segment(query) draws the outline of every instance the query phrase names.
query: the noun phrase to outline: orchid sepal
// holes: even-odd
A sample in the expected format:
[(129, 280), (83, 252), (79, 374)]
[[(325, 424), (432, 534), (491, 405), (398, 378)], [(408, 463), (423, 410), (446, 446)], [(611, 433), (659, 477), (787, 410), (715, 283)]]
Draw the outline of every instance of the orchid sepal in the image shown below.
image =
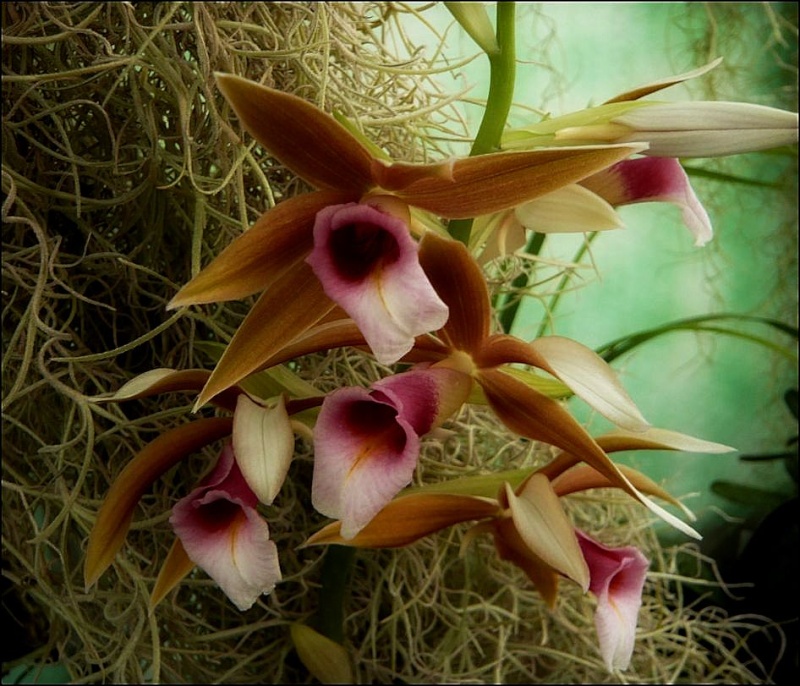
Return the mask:
[(151, 612), (171, 590), (175, 588), (196, 566), (188, 555), (179, 538), (176, 537), (162, 565), (150, 596), (149, 603)]
[(283, 396), (278, 397), (271, 406), (265, 406), (252, 400), (245, 394), (241, 394), (238, 399), (233, 421), (232, 434), (233, 449), (237, 463), (249, 487), (256, 495), (259, 501), (271, 505), (286, 477), (294, 452), (294, 435)]
[(317, 213), (328, 206), (354, 200), (353, 193), (323, 190), (304, 194), (285, 200), (263, 213), (251, 227), (232, 242), (213, 260), (179, 290), (167, 306), (167, 310), (179, 307), (240, 299), (271, 287), (287, 272), (303, 261), (313, 244), (313, 224)]
[(245, 129), (268, 151), (296, 174), (319, 189), (347, 190), (360, 189), (365, 191), (372, 185), (371, 176), (372, 155), (349, 131), (331, 116), (298, 96), (267, 87), (235, 75), (215, 73), (217, 85), (230, 103)]
[(261, 295), (237, 330), (195, 403), (195, 411), (209, 400), (239, 382), (250, 374), (263, 368), (264, 362), (277, 353), (287, 344), (287, 331), (297, 337), (303, 334), (322, 319), (334, 308), (334, 304), (325, 296), (321, 285), (311, 272), (310, 267), (301, 263), (295, 270), (282, 274), (274, 285)]
[(585, 179), (577, 184), (570, 184), (514, 208), (514, 216), (522, 227), (541, 233), (568, 233), (602, 231), (623, 228), (624, 225), (619, 215), (604, 198), (584, 186)]
[(476, 380), (482, 385), (493, 409), (503, 423), (515, 433), (562, 448), (567, 453), (589, 464), (663, 520), (686, 535), (697, 539), (701, 536), (692, 528), (641, 493), (636, 488), (611, 460), (594, 439), (590, 437), (571, 415), (556, 402), (536, 392), (501, 371), (481, 369)]
[(495, 335), (486, 341), (476, 361), (481, 366), (489, 367), (516, 362), (537, 367), (553, 375), (594, 409), (619, 426), (628, 430), (641, 431), (650, 426), (620, 383), (614, 370), (594, 351), (571, 339), (555, 336), (542, 337), (528, 343), (507, 335)]
[(443, 493), (411, 493), (397, 497), (391, 501), (352, 537), (346, 538), (341, 535), (342, 521), (334, 521), (308, 538), (302, 547), (333, 544), (367, 548), (392, 548), (406, 546), (442, 529), (463, 522), (487, 518), (498, 514), (502, 511), (495, 498)]
[(504, 498), (507, 502), (515, 528), (530, 551), (554, 570), (575, 581), (585, 592), (589, 586), (589, 570), (581, 553), (573, 527), (568, 519), (550, 482), (546, 477), (534, 473), (516, 492), (506, 483), (504, 487)]
[(684, 73), (663, 78), (637, 87), (622, 93), (606, 101), (604, 104), (638, 100), (638, 99), (685, 81), (702, 76), (714, 69), (723, 61), (723, 57), (718, 57), (710, 62), (697, 68)]
[(495, 33), (485, 8), (482, 4), (470, 2), (444, 2), (446, 7), (465, 31), (487, 55), (493, 55), (499, 52), (499, 47)]

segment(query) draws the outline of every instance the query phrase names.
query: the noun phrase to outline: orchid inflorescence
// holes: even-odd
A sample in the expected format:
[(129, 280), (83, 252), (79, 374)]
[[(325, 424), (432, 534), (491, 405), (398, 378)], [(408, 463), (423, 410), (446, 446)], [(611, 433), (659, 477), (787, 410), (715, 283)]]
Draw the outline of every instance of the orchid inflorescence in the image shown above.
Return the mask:
[[(654, 103), (640, 98), (710, 70), (715, 64), (627, 92), (600, 106), (504, 133), (495, 152), (422, 165), (390, 161), (332, 117), (303, 99), (230, 74), (217, 74), (217, 84), (246, 130), (274, 157), (314, 189), (276, 204), (183, 287), (172, 300), (170, 308), (221, 302), (261, 293), (212, 371), (157, 369), (133, 379), (110, 398), (118, 402), (174, 391), (197, 392), (196, 410), (209, 402), (225, 414), (196, 420), (166, 432), (145, 447), (120, 474), (107, 495), (89, 539), (85, 568), (86, 586), (94, 584), (121, 548), (139, 499), (154, 480), (201, 447), (223, 440), (218, 461), (194, 490), (175, 504), (170, 521), (177, 537), (152, 592), (155, 605), (197, 565), (208, 573), (241, 611), (281, 582), (280, 551), (257, 507), (274, 501), (289, 470), (300, 413), (316, 408), (311, 506), (334, 521), (308, 537), (305, 546), (401, 547), (458, 523), (472, 522), (461, 548), (482, 533), (490, 534), (500, 557), (518, 566), (553, 608), (562, 578), (597, 597), (596, 623), (601, 656), (609, 670), (626, 668), (631, 658), (641, 596), (649, 562), (636, 547), (610, 547), (572, 525), (561, 499), (573, 493), (598, 488), (618, 488), (688, 536), (699, 537), (693, 529), (652, 499), (663, 500), (691, 516), (682, 504), (640, 472), (614, 463), (611, 453), (641, 449), (724, 452), (728, 447), (649, 426), (604, 359), (576, 341), (552, 335), (529, 342), (495, 331), (487, 281), (477, 259), (504, 231), (523, 244), (526, 231), (596, 231), (622, 226), (614, 207), (634, 202), (663, 201), (679, 205), (697, 246), (711, 240), (711, 223), (677, 157), (736, 153), (797, 142), (797, 114), (739, 103)], [(485, 403), (512, 433), (553, 446), (558, 452), (549, 463), (490, 493), (443, 485), (406, 491), (416, 469), (422, 441), (471, 402)], [(285, 388), (283, 393), (267, 399), (246, 391), (247, 378), (308, 354), (346, 346), (356, 346), (397, 371), (365, 387), (342, 387), (327, 393)], [(542, 384), (544, 371), (619, 428), (594, 438)], [(456, 240), (448, 233), (448, 220), (476, 220), (468, 240)]]

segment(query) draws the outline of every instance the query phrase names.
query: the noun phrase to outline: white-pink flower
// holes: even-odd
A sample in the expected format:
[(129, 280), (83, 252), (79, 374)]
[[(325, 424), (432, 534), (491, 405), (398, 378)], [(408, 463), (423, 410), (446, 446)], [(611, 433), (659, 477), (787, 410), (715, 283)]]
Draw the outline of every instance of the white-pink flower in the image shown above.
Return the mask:
[(276, 544), (269, 540), (268, 526), (255, 509), (259, 499), (248, 486), (236, 461), (232, 446), (226, 444), (215, 467), (199, 486), (174, 506), (170, 522), (190, 559), (209, 574), (238, 608), (243, 611), (249, 609), (260, 595), (270, 593), (281, 577)]
[(635, 641), (635, 631), (642, 600), (642, 592), (649, 562), (637, 548), (630, 546), (615, 548), (606, 547), (577, 529), (578, 541), (590, 572), (589, 590), (598, 598), (595, 621), (601, 653), (609, 671), (626, 669), (630, 663)]
[(686, 173), (677, 159), (662, 157), (644, 157), (635, 159), (622, 161), (582, 181), (580, 185), (595, 193), (613, 206), (618, 206), (646, 202), (666, 202), (674, 204), (681, 209), (683, 221), (694, 237), (697, 247), (706, 244), (713, 236), (711, 222), (705, 209), (697, 197)]
[(440, 424), (466, 401), (472, 382), (468, 374), (445, 368), (430, 368), (410, 371), (383, 379), (368, 389), (350, 387), (334, 391), (324, 400), (315, 428), (315, 453), (312, 489), (312, 504), (321, 514), (342, 520), (342, 537), (352, 538), (404, 487), (410, 483), (419, 455), (421, 437)]
[(314, 247), (306, 260), (320, 281), (326, 294), (355, 321), (378, 361), (387, 364), (394, 363), (411, 349), (416, 336), (442, 328), (448, 317), (448, 309), (436, 293), (420, 265), (417, 245), (403, 220), (371, 205), (358, 203), (329, 206), (317, 213), (313, 231)]

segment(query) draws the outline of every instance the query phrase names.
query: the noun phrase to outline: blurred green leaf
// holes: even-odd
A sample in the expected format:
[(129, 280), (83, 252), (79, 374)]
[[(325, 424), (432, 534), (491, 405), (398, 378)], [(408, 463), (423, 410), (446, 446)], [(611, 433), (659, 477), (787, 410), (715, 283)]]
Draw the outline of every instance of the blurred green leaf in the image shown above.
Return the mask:
[(714, 481), (711, 485), (712, 492), (733, 502), (745, 505), (757, 507), (772, 510), (786, 499), (786, 495), (782, 493), (734, 483), (726, 481)]
[(663, 325), (618, 338), (596, 349), (596, 352), (608, 362), (659, 336), (676, 331), (688, 331), (717, 333), (755, 342), (790, 359), (796, 359), (796, 351), (777, 344), (766, 338), (741, 331), (714, 325), (709, 323), (718, 321), (747, 322), (761, 324), (775, 329), (796, 339), (798, 338), (798, 329), (775, 319), (757, 316), (732, 313), (718, 313), (677, 320)]

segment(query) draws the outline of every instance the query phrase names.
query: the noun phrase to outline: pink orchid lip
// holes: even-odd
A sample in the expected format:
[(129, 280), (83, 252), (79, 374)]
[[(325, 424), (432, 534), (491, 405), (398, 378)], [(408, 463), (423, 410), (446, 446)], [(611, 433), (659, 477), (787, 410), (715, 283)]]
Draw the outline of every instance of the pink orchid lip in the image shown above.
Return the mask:
[(223, 450), (215, 468), (199, 486), (174, 506), (170, 521), (189, 558), (208, 573), (240, 610), (247, 610), (254, 604), (259, 595), (269, 593), (281, 578), (277, 549), (274, 542), (269, 540), (269, 528), (255, 509), (259, 499), (248, 486), (236, 462), (232, 447), (229, 443)]
[(342, 388), (330, 394), (323, 403), (315, 429), (315, 454), (312, 487), (312, 501), (314, 508), (326, 516), (342, 519), (342, 536), (350, 539), (405, 486), (410, 482), (417, 462), (420, 442), (417, 433), (404, 417), (394, 398), (386, 393), (357, 388)]
[(396, 362), (413, 347), (415, 337), (441, 328), (447, 320), (448, 308), (440, 299), (420, 266), (417, 247), (404, 221), (370, 204), (347, 203), (327, 207), (317, 213), (314, 228), (314, 247), (307, 259), (327, 295), (344, 309), (357, 325), (379, 362), (389, 364)]
[(650, 561), (634, 546), (611, 548), (601, 544), (577, 529), (579, 545), (590, 570), (590, 590), (597, 598), (598, 603), (595, 618), (601, 653), (609, 671), (628, 668), (633, 651), (638, 614), (641, 605), (643, 588)]
[(374, 384), (371, 389), (355, 388), (342, 388), (330, 394), (323, 403), (315, 429), (315, 454), (312, 490), (312, 502), (315, 508), (324, 515), (342, 520), (342, 536), (350, 540), (411, 481), (418, 460), (421, 437), (434, 428), (466, 400), (471, 383), (466, 375), (451, 369), (415, 369), (388, 377)]
[(678, 159), (662, 157), (644, 157), (635, 159), (622, 161), (582, 181), (581, 185), (592, 191), (614, 206), (647, 202), (666, 202), (674, 204), (681, 210), (683, 222), (692, 234), (698, 247), (704, 245), (713, 237), (713, 230), (707, 212), (697, 197), (691, 185), (689, 178)]

